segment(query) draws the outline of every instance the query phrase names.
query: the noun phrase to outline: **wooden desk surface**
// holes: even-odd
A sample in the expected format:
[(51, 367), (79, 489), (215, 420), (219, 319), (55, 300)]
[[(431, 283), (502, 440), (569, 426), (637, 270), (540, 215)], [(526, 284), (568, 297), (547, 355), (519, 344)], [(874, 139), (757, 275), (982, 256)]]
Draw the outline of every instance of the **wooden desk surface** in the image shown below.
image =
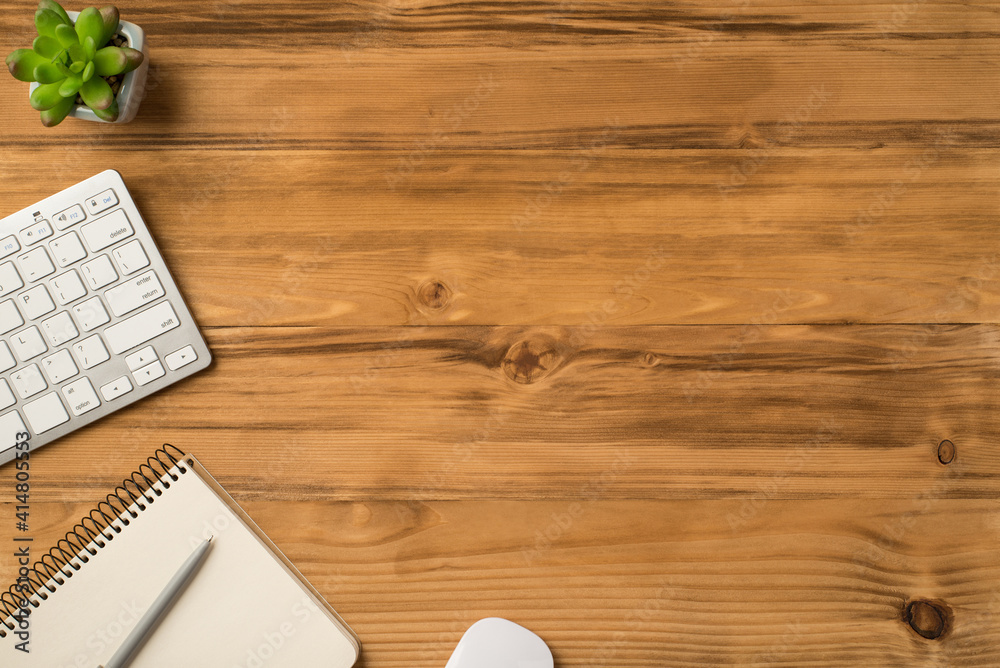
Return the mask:
[[(8, 214), (108, 167), (121, 171), (217, 356), (212, 369), (38, 452), (33, 461), (32, 528), (39, 543), (51, 543), (166, 440), (197, 455), (360, 634), (364, 668), (441, 668), (466, 627), (483, 616), (504, 616), (532, 628), (550, 643), (558, 666), (983, 666), (1000, 664), (1000, 410), (1000, 171), (1000, 17), (994, 5), (915, 0), (821, 4), (760, 1), (444, 3), (386, 0), (349, 3), (133, 1), (122, 5), (124, 17), (145, 27), (153, 44), (150, 89), (135, 123), (110, 129), (72, 120), (46, 131), (26, 103), (27, 85), (0, 76), (0, 201)], [(31, 42), (31, 2), (2, 0), (0, 40), (4, 53)], [(13, 470), (0, 470), (0, 571), (12, 577)]]

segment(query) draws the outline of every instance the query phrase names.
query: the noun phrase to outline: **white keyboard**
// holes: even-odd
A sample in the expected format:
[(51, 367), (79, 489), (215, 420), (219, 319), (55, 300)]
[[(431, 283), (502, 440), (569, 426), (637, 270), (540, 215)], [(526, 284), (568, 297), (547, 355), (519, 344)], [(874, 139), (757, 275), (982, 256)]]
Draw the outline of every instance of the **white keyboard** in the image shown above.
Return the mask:
[(211, 355), (120, 175), (110, 169), (0, 221), (0, 465), (13, 459), (17, 441), (29, 433), (32, 450), (209, 366)]

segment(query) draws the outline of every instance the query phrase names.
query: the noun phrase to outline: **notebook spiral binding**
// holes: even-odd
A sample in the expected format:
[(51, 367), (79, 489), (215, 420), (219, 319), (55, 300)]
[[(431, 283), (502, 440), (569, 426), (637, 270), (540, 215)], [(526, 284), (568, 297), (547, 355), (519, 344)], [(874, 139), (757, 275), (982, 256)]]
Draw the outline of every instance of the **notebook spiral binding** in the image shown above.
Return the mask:
[(0, 639), (18, 627), (12, 621), (13, 616), (23, 609), (25, 601), (36, 609), (41, 604), (33, 598), (47, 600), (49, 594), (56, 591), (56, 585), (61, 585), (83, 567), (76, 560), (85, 564), (98, 552), (89, 545), (93, 543), (102, 550), (123, 529), (115, 525), (116, 520), (126, 527), (139, 514), (130, 508), (134, 503), (141, 512), (163, 492), (153, 486), (158, 481), (167, 490), (170, 486), (167, 476), (173, 481), (180, 479), (170, 471), (176, 466), (182, 475), (188, 471), (183, 462), (184, 452), (169, 444), (164, 444), (95, 508), (60, 539), (53, 548), (18, 576), (18, 581), (0, 596)]

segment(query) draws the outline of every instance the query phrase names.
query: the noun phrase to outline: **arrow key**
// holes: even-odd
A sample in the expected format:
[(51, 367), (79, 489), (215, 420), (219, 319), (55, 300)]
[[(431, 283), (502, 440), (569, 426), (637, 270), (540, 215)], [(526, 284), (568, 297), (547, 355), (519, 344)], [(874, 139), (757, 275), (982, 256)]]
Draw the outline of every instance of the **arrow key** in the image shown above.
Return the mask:
[(166, 356), (165, 361), (168, 368), (172, 371), (174, 371), (191, 363), (199, 359), (192, 345), (187, 346)]
[(109, 402), (126, 394), (134, 389), (131, 382), (127, 377), (124, 376), (105, 385), (100, 388), (101, 393), (105, 400)]
[(165, 371), (159, 361), (155, 361), (132, 373), (137, 383), (141, 386), (145, 385), (165, 375)]

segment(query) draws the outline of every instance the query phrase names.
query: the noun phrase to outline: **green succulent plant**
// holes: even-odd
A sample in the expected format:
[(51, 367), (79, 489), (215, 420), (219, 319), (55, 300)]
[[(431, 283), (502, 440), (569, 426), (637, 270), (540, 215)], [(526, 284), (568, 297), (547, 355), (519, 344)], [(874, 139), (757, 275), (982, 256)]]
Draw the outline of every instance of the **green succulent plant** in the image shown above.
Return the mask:
[(50, 127), (57, 125), (69, 114), (78, 97), (104, 121), (116, 121), (120, 112), (116, 97), (106, 77), (121, 75), (136, 69), (143, 63), (143, 53), (135, 49), (107, 45), (118, 29), (120, 18), (118, 8), (109, 5), (99, 9), (92, 7), (83, 10), (74, 23), (60, 4), (52, 0), (41, 0), (34, 17), (38, 35), (30, 49), (19, 49), (7, 56), (6, 63), (12, 75), (20, 81), (40, 83), (30, 95), (30, 105), (40, 113), (43, 125)]

